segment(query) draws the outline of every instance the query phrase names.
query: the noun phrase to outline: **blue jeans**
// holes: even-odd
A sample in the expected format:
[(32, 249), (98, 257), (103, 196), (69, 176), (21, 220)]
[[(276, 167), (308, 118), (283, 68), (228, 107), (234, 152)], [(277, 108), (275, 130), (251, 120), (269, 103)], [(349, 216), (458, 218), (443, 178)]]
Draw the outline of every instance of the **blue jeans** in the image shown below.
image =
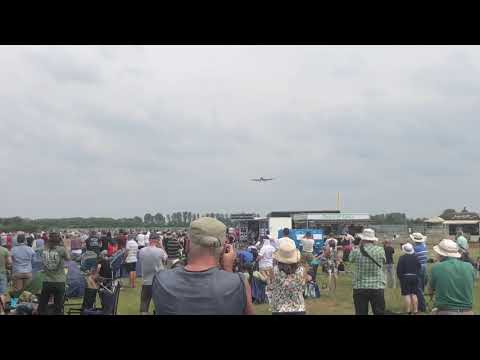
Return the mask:
[(8, 286), (7, 281), (7, 277), (6, 273), (0, 273), (0, 295), (2, 295), (6, 294), (7, 288)]
[(426, 265), (427, 264), (423, 264), (419, 272), (418, 277), (418, 282), (417, 295), (416, 293), (418, 300), (418, 311), (422, 312), (426, 312), (426, 304), (424, 294), (424, 289), (428, 280), (427, 276)]

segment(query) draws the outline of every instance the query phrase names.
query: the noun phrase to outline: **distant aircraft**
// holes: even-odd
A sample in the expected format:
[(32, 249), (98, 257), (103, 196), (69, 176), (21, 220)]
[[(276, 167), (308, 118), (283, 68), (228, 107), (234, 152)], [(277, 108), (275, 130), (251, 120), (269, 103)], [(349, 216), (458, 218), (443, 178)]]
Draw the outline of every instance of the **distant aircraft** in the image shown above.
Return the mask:
[(265, 178), (261, 177), (257, 179), (251, 179), (251, 181), (259, 182), (263, 182), (270, 181), (274, 180), (276, 178)]

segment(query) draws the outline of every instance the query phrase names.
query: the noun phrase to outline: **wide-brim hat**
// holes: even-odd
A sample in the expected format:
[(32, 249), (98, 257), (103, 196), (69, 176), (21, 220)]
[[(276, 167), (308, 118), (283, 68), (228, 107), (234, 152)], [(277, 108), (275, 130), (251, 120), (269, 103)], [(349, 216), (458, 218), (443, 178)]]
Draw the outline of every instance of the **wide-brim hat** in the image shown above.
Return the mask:
[(415, 242), (425, 242), (427, 237), (423, 235), (422, 234), (417, 232), (418, 233), (414, 233), (410, 235), (409, 235), (411, 239)]
[(459, 252), (459, 248), (457, 244), (453, 241), (449, 239), (443, 239), (439, 244), (434, 246), (433, 249), (435, 252), (442, 256), (448, 257), (459, 258), (461, 257), (461, 253)]
[(286, 264), (294, 264), (299, 262), (301, 258), (300, 252), (295, 246), (294, 242), (285, 241), (281, 242), (277, 250), (273, 254), (273, 258), (279, 262)]
[(378, 239), (379, 238), (375, 237), (375, 231), (372, 229), (367, 229), (364, 229), (362, 233), (357, 235), (359, 236), (361, 240), (372, 241), (378, 241)]
[(412, 254), (414, 253), (414, 249), (412, 245), (409, 243), (405, 243), (407, 244), (402, 245), (402, 251), (406, 253), (407, 254)]

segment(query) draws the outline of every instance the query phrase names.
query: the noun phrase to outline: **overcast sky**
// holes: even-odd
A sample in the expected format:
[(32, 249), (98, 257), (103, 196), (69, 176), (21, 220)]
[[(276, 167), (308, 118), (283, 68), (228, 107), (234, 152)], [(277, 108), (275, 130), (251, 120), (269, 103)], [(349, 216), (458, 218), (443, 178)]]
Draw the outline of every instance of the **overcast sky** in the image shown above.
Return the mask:
[[(448, 207), (478, 210), (480, 171), (478, 164), (480, 97), (480, 47), (449, 46), (114, 46), (0, 46), (0, 181), (1, 191), (0, 216), (49, 217), (96, 216), (121, 217), (186, 210), (224, 212), (335, 209), (337, 191), (341, 193), (341, 207), (343, 211), (377, 213), (399, 211), (411, 216), (435, 216)], [(248, 180), (258, 176), (279, 178), (270, 183), (256, 183)]]

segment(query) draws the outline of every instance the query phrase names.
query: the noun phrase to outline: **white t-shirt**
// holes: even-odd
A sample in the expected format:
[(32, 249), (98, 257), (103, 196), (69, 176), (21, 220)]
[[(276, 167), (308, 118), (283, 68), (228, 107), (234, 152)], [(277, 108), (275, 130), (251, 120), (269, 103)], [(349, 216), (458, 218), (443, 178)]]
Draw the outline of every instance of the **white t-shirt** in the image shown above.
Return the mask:
[(136, 240), (138, 244), (138, 246), (142, 246), (142, 247), (146, 245), (145, 242), (145, 235), (142, 233), (141, 233), (137, 235)]
[(295, 241), (288, 237), (283, 237), (278, 240), (278, 245), (279, 247), (281, 243), (285, 241), (291, 241), (289, 242), (293, 243), (294, 246), (296, 246)]
[(314, 240), (312, 239), (302, 239), (303, 250), (304, 252), (313, 253)]
[(265, 244), (265, 246), (264, 244), (260, 250), (258, 255), (262, 257), (259, 262), (259, 269), (262, 270), (268, 268), (272, 268), (273, 266), (273, 253), (275, 252), (275, 248), (269, 243)]
[(136, 241), (134, 240), (128, 240), (128, 241), (126, 245), (126, 249), (128, 250), (128, 254), (125, 261), (126, 263), (130, 263), (137, 262), (138, 245)]

